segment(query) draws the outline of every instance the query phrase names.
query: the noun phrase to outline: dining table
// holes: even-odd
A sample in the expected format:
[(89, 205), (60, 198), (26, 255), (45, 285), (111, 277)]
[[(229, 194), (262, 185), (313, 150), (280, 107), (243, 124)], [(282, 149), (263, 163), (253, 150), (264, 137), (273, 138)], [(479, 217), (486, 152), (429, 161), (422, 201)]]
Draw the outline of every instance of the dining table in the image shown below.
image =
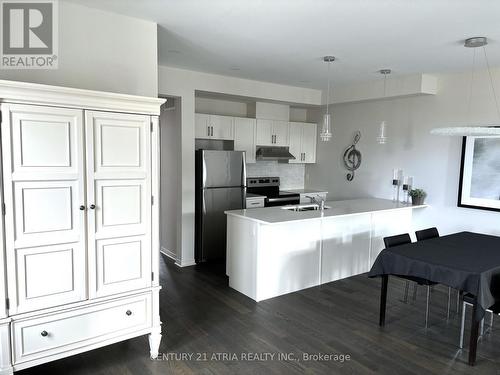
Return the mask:
[(382, 277), (381, 288), (379, 325), (383, 327), (385, 323), (387, 296), (387, 291), (389, 275), (419, 278), (445, 285), (474, 296), (472, 311), (468, 364), (473, 366), (476, 360), (479, 326), (487, 309), (500, 299), (500, 237), (491, 235), (469, 232), (457, 233), (387, 248), (381, 251), (369, 272), (368, 277)]

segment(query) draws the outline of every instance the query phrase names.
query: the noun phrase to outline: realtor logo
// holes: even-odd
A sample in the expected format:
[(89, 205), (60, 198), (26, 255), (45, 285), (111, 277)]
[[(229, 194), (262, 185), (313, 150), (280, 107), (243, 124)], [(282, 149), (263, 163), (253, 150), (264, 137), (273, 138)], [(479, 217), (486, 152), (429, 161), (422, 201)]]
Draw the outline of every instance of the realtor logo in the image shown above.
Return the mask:
[(4, 69), (58, 69), (58, 39), (57, 0), (32, 0), (28, 1), (12, 0), (0, 0), (0, 18), (2, 23), (1, 32), (1, 44), (0, 67)]

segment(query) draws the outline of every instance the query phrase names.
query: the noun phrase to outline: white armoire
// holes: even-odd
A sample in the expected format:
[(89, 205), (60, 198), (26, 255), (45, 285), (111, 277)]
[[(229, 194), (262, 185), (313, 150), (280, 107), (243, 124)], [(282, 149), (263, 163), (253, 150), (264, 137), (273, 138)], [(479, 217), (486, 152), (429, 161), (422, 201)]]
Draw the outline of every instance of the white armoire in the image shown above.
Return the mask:
[(2, 214), (0, 220), (0, 374), (5, 374), (138, 336), (149, 335), (151, 357), (157, 357), (161, 336), (161, 325), (159, 313), (159, 282), (158, 265), (159, 243), (158, 116), (163, 99), (151, 98), (0, 80), (2, 180)]

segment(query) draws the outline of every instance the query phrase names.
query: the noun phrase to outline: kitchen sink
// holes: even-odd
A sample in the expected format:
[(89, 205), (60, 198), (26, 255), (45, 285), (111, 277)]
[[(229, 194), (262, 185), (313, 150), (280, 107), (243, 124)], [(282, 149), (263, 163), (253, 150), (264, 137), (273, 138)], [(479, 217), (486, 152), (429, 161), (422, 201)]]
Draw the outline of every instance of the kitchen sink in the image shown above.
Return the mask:
[[(286, 206), (281, 208), (286, 210), (298, 212), (309, 211), (315, 211), (320, 210), (320, 209), (319, 205), (315, 204), (310, 204), (312, 205), (293, 206)], [(325, 210), (329, 209), (331, 207), (325, 206), (324, 209)]]

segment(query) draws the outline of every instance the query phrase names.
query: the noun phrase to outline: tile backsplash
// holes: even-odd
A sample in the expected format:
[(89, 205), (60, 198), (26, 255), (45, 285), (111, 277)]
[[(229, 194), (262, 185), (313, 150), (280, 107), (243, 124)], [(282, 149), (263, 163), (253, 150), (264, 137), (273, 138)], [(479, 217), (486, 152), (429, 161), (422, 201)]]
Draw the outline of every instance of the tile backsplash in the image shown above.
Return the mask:
[(297, 164), (279, 163), (275, 161), (260, 161), (253, 164), (247, 164), (247, 177), (271, 177), (276, 176), (280, 177), (280, 187), (282, 190), (291, 189), (304, 189), (305, 164)]

